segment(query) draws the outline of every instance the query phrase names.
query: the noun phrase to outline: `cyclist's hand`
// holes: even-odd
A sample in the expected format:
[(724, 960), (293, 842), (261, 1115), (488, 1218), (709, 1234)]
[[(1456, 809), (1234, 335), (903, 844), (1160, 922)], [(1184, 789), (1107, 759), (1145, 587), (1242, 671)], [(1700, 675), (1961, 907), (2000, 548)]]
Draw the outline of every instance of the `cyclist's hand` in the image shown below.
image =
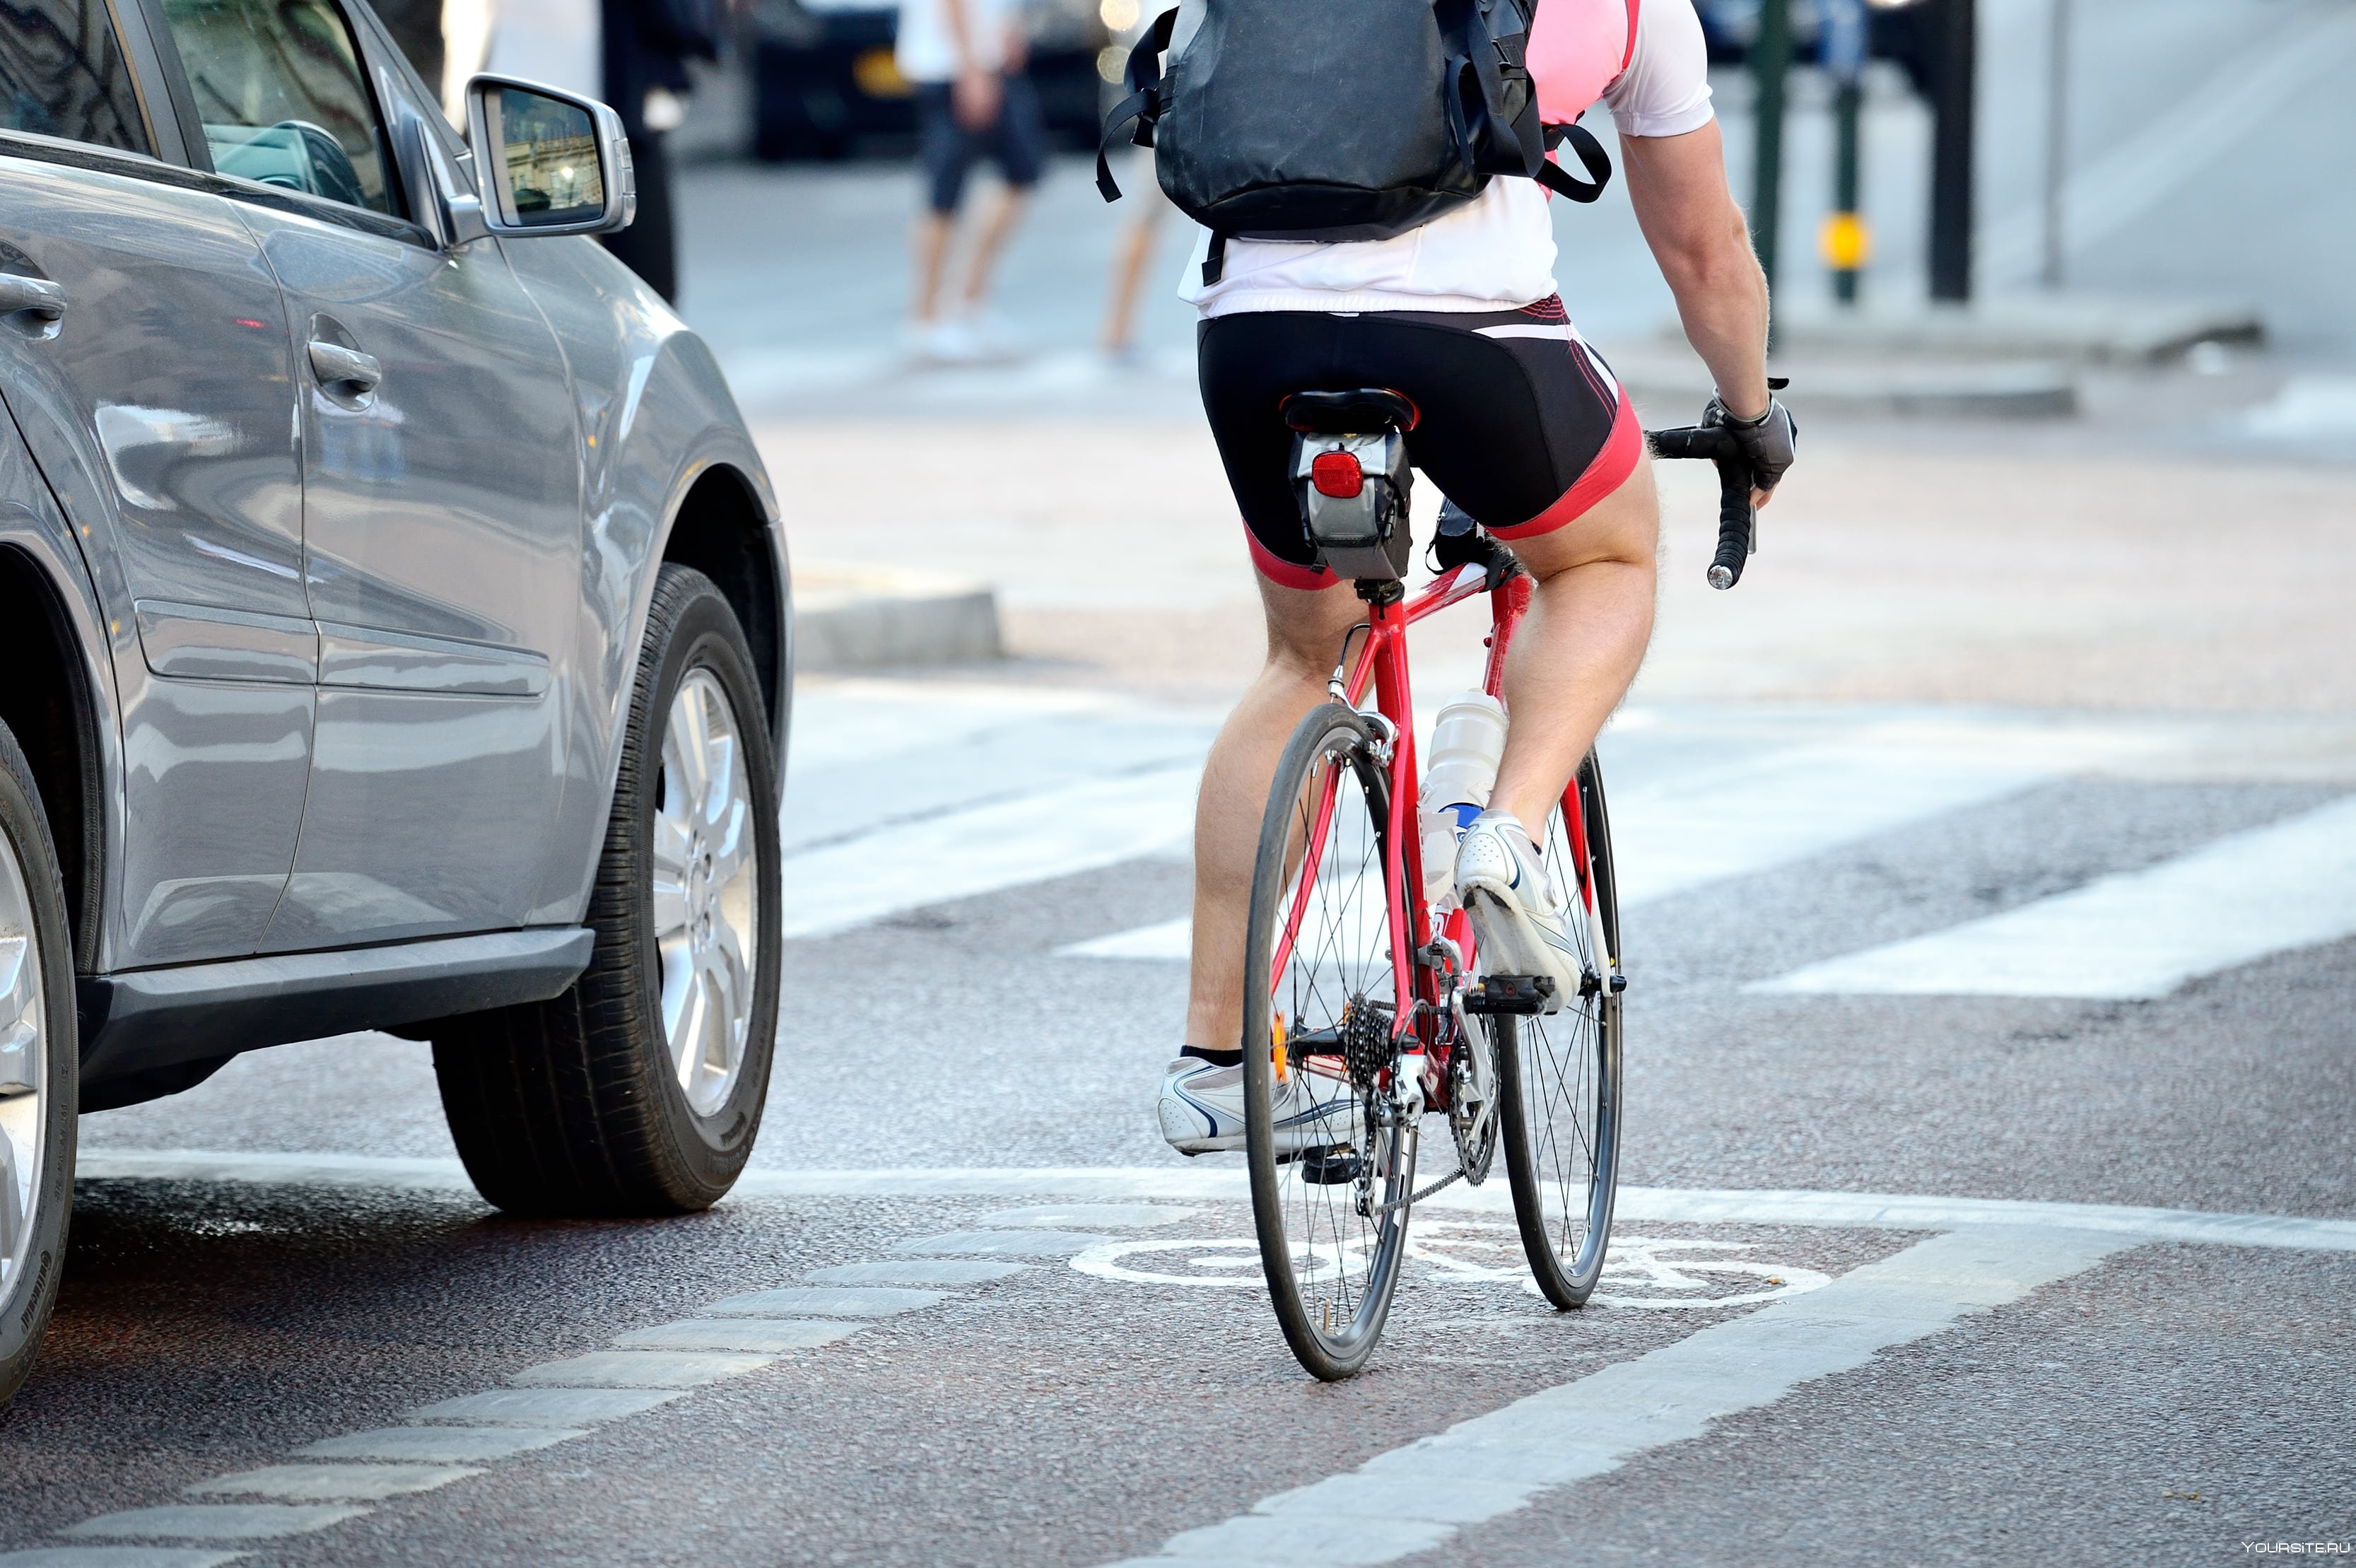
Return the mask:
[(1765, 507), (1778, 483), (1795, 458), (1796, 425), (1786, 407), (1771, 394), (1766, 411), (1751, 420), (1732, 416), (1720, 398), (1713, 396), (1702, 417), (1703, 425), (1723, 427), (1733, 436), (1751, 468), (1753, 508)]

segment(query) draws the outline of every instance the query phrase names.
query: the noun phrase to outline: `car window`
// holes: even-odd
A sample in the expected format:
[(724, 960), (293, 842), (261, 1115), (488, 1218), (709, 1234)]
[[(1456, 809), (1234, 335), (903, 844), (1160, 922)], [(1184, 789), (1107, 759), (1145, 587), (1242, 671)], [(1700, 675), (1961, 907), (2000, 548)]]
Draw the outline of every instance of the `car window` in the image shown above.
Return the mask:
[(0, 127), (143, 153), (150, 149), (127, 65), (103, 0), (0, 0)]
[(327, 0), (164, 0), (164, 9), (192, 88), (214, 166), (217, 171), (385, 213), (392, 213), (391, 163), (380, 121), (360, 69), (359, 48), (342, 15)]

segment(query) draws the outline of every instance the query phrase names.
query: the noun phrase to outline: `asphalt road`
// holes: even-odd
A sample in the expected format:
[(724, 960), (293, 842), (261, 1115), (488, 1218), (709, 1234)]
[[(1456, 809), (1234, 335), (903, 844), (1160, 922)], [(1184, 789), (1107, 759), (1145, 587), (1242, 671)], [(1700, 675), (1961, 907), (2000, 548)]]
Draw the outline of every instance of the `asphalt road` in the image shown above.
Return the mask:
[[(1558, 1316), (1522, 1287), (1496, 1186), (1427, 1206), (1393, 1328), (1365, 1377), (1334, 1388), (1301, 1377), (1269, 1320), (1232, 1160), (1181, 1161), (1158, 1144), (1147, 1114), (1183, 987), (1167, 922), (1185, 907), (1183, 792), (1212, 714), (1111, 695), (977, 682), (813, 682), (804, 697), (787, 870), (797, 898), (783, 1058), (754, 1174), (717, 1211), (671, 1222), (531, 1225), (502, 1219), (466, 1193), (440, 1126), (423, 1047), (372, 1035), (256, 1053), (185, 1097), (88, 1119), (74, 1250), (48, 1356), (0, 1429), (0, 1549), (142, 1545), (144, 1554), (37, 1561), (361, 1563), (1103, 1563), (1176, 1547), (1191, 1562), (1554, 1563), (1570, 1548), (1605, 1560), (1988, 1561), (2046, 1552), (2192, 1563), (2244, 1555), (2244, 1541), (2356, 1538), (2346, 1345), (2356, 1327), (2356, 1081), (2347, 1017), (2356, 982), (2349, 743), (2324, 725), (2286, 747), (2220, 746), (2215, 722), (1914, 709), (1632, 710), (1604, 745), (1632, 902), (1629, 1193), (1603, 1305)], [(2222, 855), (2244, 881), (2161, 996), (1908, 994), (1959, 939), (2007, 973), (2005, 920), (2036, 919), (2085, 987), (2150, 988), (2094, 893), (2161, 906)], [(578, 1361), (630, 1335), (687, 1360)], [(1406, 1466), (1423, 1478), (1368, 1504), (1346, 1488)], [(937, 1294), (743, 1299), (793, 1285)], [(2307, 1226), (2185, 1219), (2185, 1212), (2298, 1216)], [(207, 1544), (202, 1530), (302, 1530)]]

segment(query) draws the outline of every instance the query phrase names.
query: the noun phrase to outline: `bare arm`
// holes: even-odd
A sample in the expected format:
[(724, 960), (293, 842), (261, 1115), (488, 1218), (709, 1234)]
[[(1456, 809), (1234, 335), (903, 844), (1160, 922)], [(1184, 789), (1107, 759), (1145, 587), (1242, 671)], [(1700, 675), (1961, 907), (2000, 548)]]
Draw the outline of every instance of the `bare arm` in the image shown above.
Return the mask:
[(1726, 184), (1720, 128), (1714, 122), (1676, 137), (1620, 137), (1628, 192), (1641, 229), (1676, 300), (1686, 335), (1710, 371), (1727, 410), (1739, 418), (1752, 418), (1767, 410), (1766, 347), (1769, 303), (1765, 279), (1750, 243), (1746, 223)]

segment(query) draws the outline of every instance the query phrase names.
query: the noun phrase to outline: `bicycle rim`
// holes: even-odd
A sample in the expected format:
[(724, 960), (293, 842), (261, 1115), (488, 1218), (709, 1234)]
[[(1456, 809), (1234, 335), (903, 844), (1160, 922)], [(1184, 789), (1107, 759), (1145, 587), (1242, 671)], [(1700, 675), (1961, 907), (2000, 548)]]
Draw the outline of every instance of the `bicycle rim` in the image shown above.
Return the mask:
[(1356, 1372), (1379, 1339), (1404, 1254), (1416, 1149), (1415, 1128), (1383, 1115), (1385, 1095), (1367, 1090), (1363, 1069), (1349, 1093), (1323, 1115), (1301, 1110), (1296, 1082), (1319, 1085), (1320, 1099), (1351, 1081), (1350, 1050), (1388, 1058), (1398, 989), (1390, 942), (1396, 902), (1385, 873), (1386, 783), (1364, 722), (1346, 707), (1326, 705), (1304, 719), (1280, 762), (1262, 828), (1247, 940), (1245, 1049), (1247, 1147), (1257, 1232), (1273, 1307), (1290, 1348), (1311, 1374), (1331, 1381)]
[[(1546, 848), (1547, 866), (1558, 887), (1580, 889), (1580, 901), (1567, 922), (1587, 969), (1607, 982), (1596, 993), (1570, 998), (1553, 1015), (1496, 1015), (1489, 1020), (1499, 1056), (1502, 1133), (1517, 1222), (1536, 1282), (1544, 1296), (1559, 1309), (1583, 1305), (1593, 1291), (1605, 1262), (1616, 1191), (1622, 1036), (1622, 998), (1610, 987), (1606, 961), (1593, 951), (1592, 926), (1583, 916), (1590, 896), (1613, 959), (1619, 959), (1619, 922), (1608, 823), (1600, 771), (1590, 753), (1549, 822)], [(1563, 815), (1568, 810), (1581, 811), (1593, 869), (1592, 887), (1584, 887)]]

